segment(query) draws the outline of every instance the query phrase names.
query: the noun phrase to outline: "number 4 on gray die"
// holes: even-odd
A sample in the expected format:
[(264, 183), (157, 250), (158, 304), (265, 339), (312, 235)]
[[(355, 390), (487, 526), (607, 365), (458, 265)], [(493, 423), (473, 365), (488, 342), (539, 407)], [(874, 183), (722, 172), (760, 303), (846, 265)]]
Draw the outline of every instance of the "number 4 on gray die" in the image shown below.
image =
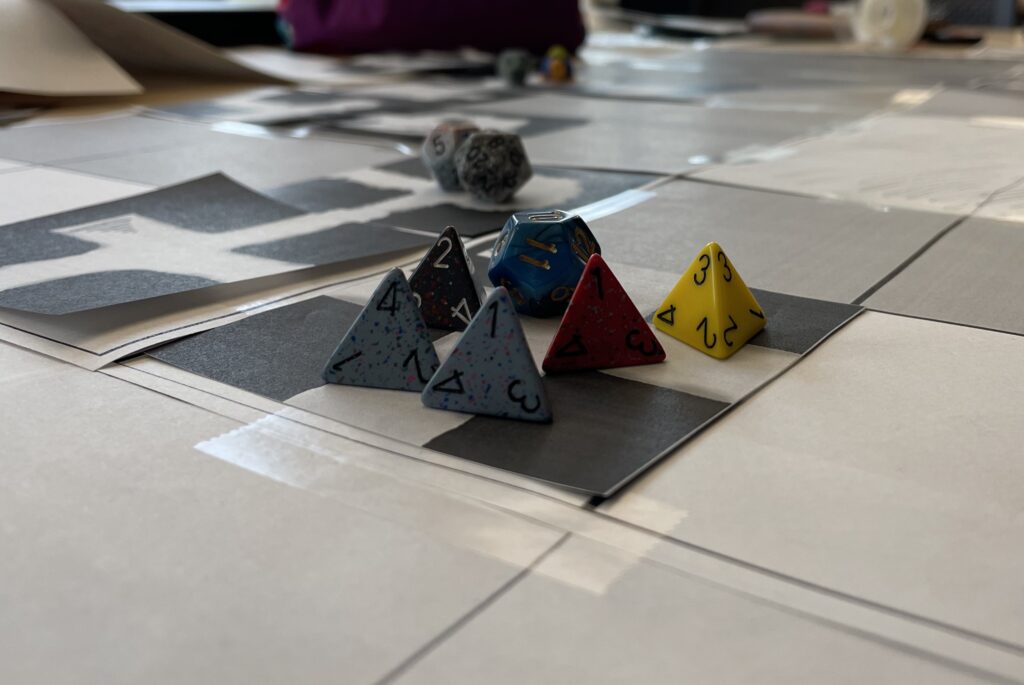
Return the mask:
[(498, 204), (506, 202), (532, 177), (532, 169), (522, 142), (518, 135), (491, 130), (484, 130), (471, 136), (456, 152), (455, 159), (459, 180), (463, 188), (479, 199)]
[(452, 119), (443, 121), (431, 131), (425, 140), (421, 152), (424, 164), (444, 191), (457, 191), (462, 188), (457, 173), (455, 161), (456, 152), (470, 136), (480, 130), (471, 121)]
[(353, 323), (325, 367), (322, 378), (329, 383), (420, 392), (439, 365), (439, 360), (409, 285), (401, 269), (394, 268), (376, 289), (367, 305)]
[(551, 422), (552, 414), (543, 383), (529, 348), (520, 322), (506, 290), (500, 286), (491, 295), (457, 342), (449, 357), (435, 374), (422, 393), (422, 402), (428, 407), (439, 409), (537, 422)]

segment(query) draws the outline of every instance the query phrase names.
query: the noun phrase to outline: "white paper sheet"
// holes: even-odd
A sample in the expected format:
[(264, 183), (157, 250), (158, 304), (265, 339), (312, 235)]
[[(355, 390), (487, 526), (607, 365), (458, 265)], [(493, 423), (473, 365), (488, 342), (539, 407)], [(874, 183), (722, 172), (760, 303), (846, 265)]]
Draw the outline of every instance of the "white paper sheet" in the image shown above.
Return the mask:
[(105, 178), (75, 172), (43, 167), (21, 167), (0, 174), (0, 226), (24, 220), (118, 199), (144, 192), (152, 187), (144, 184)]
[(143, 16), (122, 11), (99, 0), (45, 0), (61, 11), (97, 46), (124, 68), (130, 71), (147, 71), (215, 77), (248, 82), (280, 83), (282, 79), (259, 72), (237, 63), (209, 45), (156, 21)]
[(972, 120), (906, 115), (887, 115), (871, 118), (828, 134), (735, 156), (732, 163), (697, 172), (696, 177), (729, 184), (801, 194), (859, 201), (878, 206), (889, 206), (959, 214), (970, 214), (997, 192), (1024, 179), (1020, 161), (1024, 155), (1024, 131), (994, 120)]
[(56, 8), (41, 0), (4, 0), (0, 5), (0, 91), (40, 95), (126, 95), (142, 92), (142, 87), (109, 56), (100, 49)]
[(320, 289), (383, 271), (409, 260), (405, 257), (356, 269), (331, 266), (297, 270), (218, 288), (215, 296), (209, 291), (194, 291), (168, 296), (155, 301), (144, 301), (59, 317), (33, 314), (0, 309), (0, 339), (53, 356), (88, 369), (97, 369), (109, 363), (153, 346), (234, 321), (262, 308), (316, 296)]
[(773, 112), (707, 108), (685, 104), (571, 96), (555, 93), (545, 94), (465, 107), (464, 112), (484, 112), (499, 116), (543, 116), (580, 118), (589, 121), (583, 125), (530, 137), (525, 143), (532, 162), (543, 164), (680, 174), (724, 158), (731, 152), (754, 145), (773, 145), (794, 137), (824, 130), (852, 119), (851, 115), (823, 112)]
[(273, 75), (284, 80), (311, 85), (356, 86), (394, 82), (403, 77), (427, 70), (454, 69), (486, 63), (493, 57), (469, 51), (458, 53), (429, 51), (410, 54), (392, 53), (375, 53), (345, 57), (295, 53), (277, 47), (246, 46), (224, 50), (232, 59), (260, 72)]
[(344, 86), (377, 82), (380, 76), (361, 72), (346, 71), (337, 57), (309, 54), (294, 53), (277, 47), (246, 46), (224, 50), (226, 54), (236, 61), (252, 69), (289, 81), (306, 84)]
[(268, 87), (248, 90), (209, 100), (179, 104), (152, 112), (154, 116), (180, 117), (188, 121), (203, 120), (212, 122), (233, 121), (256, 124), (270, 124), (278, 121), (297, 120), (330, 114), (341, 115), (353, 111), (371, 111), (377, 108), (379, 101), (368, 95), (364, 98), (335, 97), (330, 91), (309, 89), (303, 90), (281, 87)]

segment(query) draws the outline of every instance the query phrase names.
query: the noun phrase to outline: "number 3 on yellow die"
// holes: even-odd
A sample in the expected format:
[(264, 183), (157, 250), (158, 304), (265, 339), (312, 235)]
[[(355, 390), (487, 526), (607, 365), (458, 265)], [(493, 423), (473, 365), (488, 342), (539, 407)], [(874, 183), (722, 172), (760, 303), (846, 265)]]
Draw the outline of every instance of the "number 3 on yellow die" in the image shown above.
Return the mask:
[(657, 328), (677, 339), (715, 358), (722, 359), (730, 357), (767, 324), (765, 314), (725, 253), (717, 243), (711, 242), (704, 247), (655, 313), (654, 323)]

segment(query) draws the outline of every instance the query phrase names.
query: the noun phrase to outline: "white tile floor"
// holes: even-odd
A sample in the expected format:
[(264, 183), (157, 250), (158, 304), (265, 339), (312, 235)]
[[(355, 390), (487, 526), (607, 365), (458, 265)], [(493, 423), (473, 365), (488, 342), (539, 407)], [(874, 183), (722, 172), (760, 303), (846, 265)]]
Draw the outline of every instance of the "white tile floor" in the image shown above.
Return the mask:
[[(857, 594), (885, 606), (960, 626), (945, 639), (1020, 642), (1015, 525), (1021, 487), (1005, 440), (1015, 440), (1011, 412), (986, 395), (996, 375), (1024, 366), (1024, 338), (868, 312), (600, 512), (640, 528), (616, 530), (614, 521), (498, 483), (485, 483), (380, 451), (323, 440), (282, 416), (243, 424), (108, 376), (88, 372), (6, 345), (0, 346), (0, 366), (11, 371), (0, 388), (0, 410), (25, 417), (5, 433), (7, 468), (0, 505), (4, 546), (32, 551), (0, 562), (0, 583), (13, 610), (0, 617), (0, 673), (7, 682), (106, 682), (124, 676), (155, 682), (315, 680), (325, 672), (349, 682), (546, 682), (569, 680), (675, 682), (688, 676), (711, 682), (970, 682), (987, 679), (985, 665), (873, 635), (837, 614), (806, 613), (799, 602), (772, 602), (773, 587), (854, 605), (830, 592)], [(763, 575), (753, 596), (728, 574), (694, 575), (671, 559), (678, 544), (702, 547), (823, 586), (819, 591)], [(963, 442), (968, 424), (982, 440), (947, 452), (970, 458), (971, 469), (937, 457), (937, 445)], [(887, 442), (900, 439), (904, 460), (871, 459), (871, 440)], [(826, 373), (837, 389), (826, 404), (809, 396)], [(669, 538), (644, 542), (644, 527)], [(763, 574), (724, 559), (737, 573)], [(981, 344), (996, 357), (975, 353)]]
[(1024, 299), (1016, 295), (1024, 285), (1024, 274), (1019, 267), (1024, 247), (1024, 231), (1019, 223), (972, 217), (957, 226), (939, 240), (927, 251), (865, 301), (865, 305), (874, 309), (1011, 332), (1024, 335)]
[[(287, 407), (141, 359), (94, 374), (0, 342), (0, 682), (5, 683), (679, 683), (1024, 683), (1024, 558), (1021, 553), (1024, 500), (1024, 337), (868, 311), (612, 501), (589, 507), (582, 497), (478, 464), (399, 445), (444, 429), (443, 425), (372, 423), (366, 432), (332, 421), (358, 411), (371, 418), (389, 401), (371, 391), (339, 397), (333, 389), (310, 390)], [(1014, 98), (952, 94), (911, 115), (887, 115), (835, 134), (817, 135), (890, 95), (843, 93), (817, 82), (798, 93), (720, 93), (705, 106), (581, 98), (556, 92), (472, 107), (478, 112), (584, 117), (592, 123), (528, 140), (533, 162), (682, 172), (755, 146), (811, 134), (807, 142), (753, 155), (751, 164), (714, 168), (704, 178), (796, 194), (785, 195), (680, 181), (660, 187), (656, 198), (593, 223), (617, 274), (643, 311), (652, 309), (702, 243), (720, 240), (752, 286), (847, 302), (865, 292), (949, 224), (950, 215), (909, 210), (970, 211), (995, 190), (1019, 181), (1021, 135)], [(311, 141), (266, 141), (204, 131), (199, 144), (190, 125), (126, 117), (0, 131), (0, 169), (11, 192), (0, 198), (0, 224), (135, 192), (122, 178), (161, 184), (218, 169), (257, 186), (334, 175), (395, 157), (386, 148)], [(1016, 311), (1014, 240), (972, 220), (954, 231), (876, 293), (868, 304), (940, 319), (958, 307), (968, 323), (1015, 330), (1012, 318), (980, 314)], [(733, 399), (792, 360), (789, 354), (749, 347), (736, 356), (726, 379), (718, 362), (679, 350), (669, 370), (696, 391), (714, 386)], [(896, 84), (905, 70), (949, 74), (966, 83), (970, 61), (873, 60), (849, 82)], [(987, 213), (1015, 219), (1019, 204), (1013, 188), (986, 205)], [(64, 161), (99, 177), (19, 164)], [(616, 372), (661, 385), (665, 368)], [(994, 270), (962, 289), (944, 275), (966, 278), (986, 265)], [(540, 341), (554, 330), (539, 324), (529, 332)]]
[(926, 656), (907, 653), (892, 645), (803, 617), (681, 574), (598, 543), (572, 538), (544, 558), (527, 577), (459, 628), (455, 634), (405, 667), (391, 682), (428, 684), (446, 682), (502, 684), (572, 682), (633, 683), (731, 682), (740, 683), (900, 683), (905, 682), (960, 683), (985, 682), (984, 678), (950, 669)]
[[(894, 207), (966, 215), (976, 210), (994, 193), (1022, 179), (1017, 160), (1024, 149), (1024, 139), (1019, 134), (1020, 126), (1011, 122), (921, 116), (911, 113), (870, 117), (830, 133), (800, 139), (767, 151), (755, 151), (744, 164), (720, 165), (695, 174), (699, 178), (741, 186), (862, 202), (881, 207)], [(945, 141), (941, 147), (927, 142), (936, 140)]]
[[(0, 394), (3, 413), (22, 417), (4, 428), (5, 477), (0, 484), (0, 534), (5, 553), (0, 563), (0, 677), (3, 682), (313, 682), (332, 672), (342, 682), (373, 682), (499, 589), (558, 539), (561, 532), (469, 501), (372, 473), (356, 472), (326, 457), (312, 464), (319, 481), (287, 483), (208, 455), (210, 443), (240, 424), (102, 374), (90, 373), (3, 344), (0, 363), (9, 372)], [(251, 446), (243, 452), (251, 462), (260, 456)]]
[(938, 213), (879, 208), (850, 202), (809, 198), (689, 181), (676, 181), (655, 188), (655, 197), (627, 211), (594, 222), (591, 228), (611, 262), (681, 274), (704, 245), (712, 240), (718, 242), (737, 266), (748, 286), (839, 302), (852, 302), (959, 217)]
[(534, 163), (664, 173), (681, 173), (721, 159), (731, 151), (749, 146), (776, 144), (812, 129), (825, 129), (837, 123), (854, 119), (853, 115), (795, 112), (784, 113), (727, 109), (712, 109), (677, 103), (641, 102), (594, 98), (579, 98), (558, 94), (543, 94), (532, 97), (464, 108), (466, 112), (517, 113), (590, 119), (587, 124), (529, 138), (526, 142), (527, 151)]
[[(861, 315), (804, 360), (601, 509), (612, 516), (774, 571), (1009, 643), (1024, 644), (1024, 586), (1024, 561), (1019, 553), (1020, 512), (1024, 506), (1024, 472), (1018, 463), (1024, 430), (1019, 411), (1024, 402), (1024, 338), (871, 312)], [(665, 522), (665, 510), (680, 512)]]

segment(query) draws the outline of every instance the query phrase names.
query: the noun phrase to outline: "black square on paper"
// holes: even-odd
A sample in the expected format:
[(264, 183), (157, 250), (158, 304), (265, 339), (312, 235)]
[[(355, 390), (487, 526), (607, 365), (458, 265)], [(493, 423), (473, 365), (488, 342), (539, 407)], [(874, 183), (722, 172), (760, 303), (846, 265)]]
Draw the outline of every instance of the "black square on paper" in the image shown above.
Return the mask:
[(427, 443), (427, 448), (594, 495), (608, 496), (669, 452), (684, 439), (727, 408), (727, 403), (596, 372), (544, 377), (545, 386), (555, 416), (552, 424), (537, 424), (490, 417), (478, 416)]

